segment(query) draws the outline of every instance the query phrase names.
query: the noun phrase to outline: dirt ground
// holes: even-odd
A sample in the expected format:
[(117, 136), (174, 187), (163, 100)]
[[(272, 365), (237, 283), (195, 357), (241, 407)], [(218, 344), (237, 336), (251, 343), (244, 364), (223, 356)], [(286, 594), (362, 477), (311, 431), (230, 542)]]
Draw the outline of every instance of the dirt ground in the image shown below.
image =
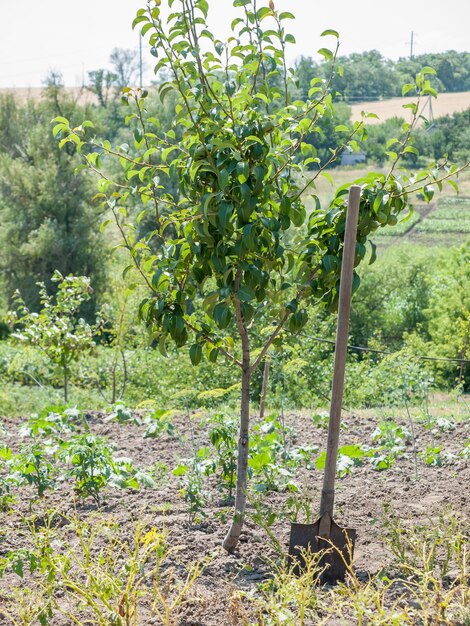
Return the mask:
[[(270, 577), (277, 556), (266, 532), (251, 520), (252, 506), (248, 511), (248, 517), (242, 539), (235, 554), (229, 555), (220, 547), (228, 524), (224, 519), (230, 510), (220, 498), (212, 478), (209, 482), (212, 497), (205, 509), (205, 516), (191, 527), (188, 526), (187, 506), (179, 494), (182, 480), (170, 472), (179, 462), (191, 456), (193, 448), (207, 445), (207, 432), (198, 426), (199, 417), (174, 416), (175, 436), (163, 434), (157, 439), (144, 439), (142, 426), (104, 421), (105, 414), (95, 412), (88, 415), (92, 433), (106, 436), (117, 445), (116, 456), (130, 457), (139, 468), (161, 462), (169, 468), (156, 489), (127, 490), (107, 489), (104, 504), (99, 511), (91, 500), (77, 500), (70, 485), (65, 482), (53, 493), (47, 493), (42, 502), (31, 507), (29, 487), (20, 491), (12, 512), (2, 515), (0, 535), (0, 557), (12, 550), (25, 547), (24, 520), (45, 510), (55, 508), (67, 516), (77, 512), (80, 517), (93, 519), (93, 524), (116, 521), (122, 535), (132, 534), (137, 519), (144, 519), (149, 525), (168, 530), (170, 544), (178, 547), (178, 562), (188, 565), (209, 556), (209, 563), (191, 591), (195, 601), (187, 606), (179, 622), (183, 626), (217, 626), (240, 623), (231, 598), (234, 590), (255, 591), (260, 582)], [(369, 463), (353, 468), (352, 473), (337, 482), (336, 522), (357, 529), (358, 536), (355, 551), (355, 568), (362, 575), (373, 574), (386, 567), (390, 558), (383, 540), (384, 503), (389, 503), (396, 515), (409, 523), (426, 522), (451, 508), (466, 517), (470, 515), (470, 461), (453, 460), (443, 467), (428, 467), (420, 456), (415, 457), (411, 441), (402, 456), (391, 469), (379, 472), (372, 469)], [(468, 420), (457, 421), (453, 431), (433, 434), (420, 423), (415, 423), (416, 447), (419, 452), (432, 443), (441, 446), (446, 453), (458, 453), (469, 438)], [(312, 425), (311, 413), (287, 413), (285, 418), (293, 433), (289, 445), (316, 445), (321, 450), (325, 449), (327, 431), (318, 425)], [(371, 434), (377, 424), (372, 411), (355, 415), (346, 415), (340, 444), (371, 443)], [(312, 510), (318, 510), (322, 473), (314, 469), (303, 469), (296, 478), (300, 487), (309, 486), (313, 496)], [(271, 529), (284, 547), (288, 545), (289, 521), (280, 519)], [(264, 495), (264, 503), (279, 511), (290, 493), (272, 492)], [(18, 444), (14, 420), (2, 421), (11, 433), (2, 439), (14, 449)], [(0, 594), (9, 583), (9, 576), (0, 581)], [(55, 620), (53, 625), (69, 623)], [(194, 434), (194, 443), (189, 435), (191, 429)]]

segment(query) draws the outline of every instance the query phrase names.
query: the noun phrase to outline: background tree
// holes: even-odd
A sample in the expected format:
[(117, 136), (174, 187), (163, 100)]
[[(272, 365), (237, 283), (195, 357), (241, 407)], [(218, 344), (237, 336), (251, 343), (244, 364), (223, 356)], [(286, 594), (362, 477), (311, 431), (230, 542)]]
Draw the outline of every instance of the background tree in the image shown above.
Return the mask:
[[(50, 120), (57, 114), (84, 116), (84, 110), (77, 106), (56, 84), (45, 90), (45, 99), (38, 103), (30, 101), (21, 106), (9, 96), (0, 98), (0, 217), (2, 225), (0, 232), (0, 272), (8, 304), (16, 288), (20, 290), (28, 307), (36, 311), (40, 303), (36, 282), (44, 282), (48, 289), (54, 288), (50, 278), (56, 268), (63, 274), (83, 274), (89, 276), (98, 295), (104, 287), (106, 254), (99, 228), (101, 216), (91, 205), (94, 190), (87, 171), (75, 176), (74, 170), (81, 163), (72, 144), (64, 151), (60, 151), (50, 132)], [(94, 305), (90, 304), (90, 314)]]
[(114, 48), (111, 53), (110, 58), (110, 62), (113, 67), (113, 72), (115, 76), (115, 83), (119, 90), (131, 85), (134, 85), (137, 79), (139, 68), (139, 61), (136, 52), (130, 49)]

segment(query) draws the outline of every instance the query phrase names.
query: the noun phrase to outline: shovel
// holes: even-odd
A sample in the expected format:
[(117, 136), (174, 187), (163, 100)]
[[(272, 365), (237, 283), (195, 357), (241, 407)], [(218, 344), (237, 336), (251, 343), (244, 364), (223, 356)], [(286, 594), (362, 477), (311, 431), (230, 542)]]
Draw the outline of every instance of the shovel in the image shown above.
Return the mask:
[(323, 552), (319, 562), (323, 570), (321, 582), (334, 582), (344, 579), (347, 570), (351, 564), (356, 536), (356, 530), (341, 527), (334, 522), (333, 515), (336, 471), (344, 380), (347, 351), (348, 334), (357, 227), (360, 199), (361, 187), (355, 185), (350, 188), (348, 200), (340, 283), (338, 317), (335, 350), (334, 368), (324, 477), (320, 505), (320, 518), (313, 524), (292, 523), (289, 546), (290, 561), (294, 566), (294, 571), (299, 572), (305, 564), (304, 554), (309, 553)]

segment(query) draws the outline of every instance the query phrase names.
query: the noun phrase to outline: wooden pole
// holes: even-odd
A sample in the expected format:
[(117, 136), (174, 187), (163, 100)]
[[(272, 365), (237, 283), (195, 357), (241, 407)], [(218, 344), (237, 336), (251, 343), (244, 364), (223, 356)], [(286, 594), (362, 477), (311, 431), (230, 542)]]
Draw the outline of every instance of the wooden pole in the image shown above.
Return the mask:
[(348, 201), (340, 282), (338, 317), (333, 378), (325, 468), (320, 506), (320, 517), (327, 513), (332, 518), (333, 514), (336, 471), (344, 381), (347, 351), (350, 308), (355, 254), (357, 227), (360, 201), (361, 187), (355, 185), (350, 188)]
[(264, 366), (263, 377), (261, 393), (260, 401), (259, 416), (260, 421), (264, 420), (265, 410), (265, 405), (267, 393), (271, 360), (270, 355), (266, 355), (265, 363)]

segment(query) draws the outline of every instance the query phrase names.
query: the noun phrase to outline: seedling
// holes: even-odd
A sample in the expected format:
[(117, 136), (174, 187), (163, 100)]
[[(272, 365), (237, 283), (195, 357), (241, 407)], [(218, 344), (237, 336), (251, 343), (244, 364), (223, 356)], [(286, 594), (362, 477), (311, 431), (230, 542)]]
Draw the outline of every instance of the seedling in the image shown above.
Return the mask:
[(126, 458), (114, 459), (112, 454), (115, 447), (108, 444), (106, 438), (90, 434), (75, 435), (69, 441), (61, 443), (60, 459), (72, 465), (66, 471), (66, 476), (74, 479), (74, 489), (80, 497), (92, 497), (98, 506), (102, 505), (101, 492), (107, 486), (116, 486), (122, 488), (138, 488), (140, 484), (154, 488), (155, 484), (151, 476), (134, 468), (131, 460)]
[(168, 410), (156, 409), (155, 411), (144, 418), (143, 423), (147, 425), (147, 427), (144, 433), (144, 438), (154, 438), (159, 436), (160, 434), (165, 433), (171, 437), (176, 433), (172, 419), (174, 414), (173, 411)]
[(34, 414), (24, 423), (17, 429), (21, 437), (48, 437), (52, 435), (57, 435), (74, 431), (80, 423), (87, 425), (85, 419), (77, 409), (62, 407), (48, 407), (38, 414)]
[(171, 472), (176, 476), (181, 477), (183, 481), (183, 485), (180, 490), (180, 494), (186, 503), (188, 508), (188, 525), (192, 526), (205, 516), (204, 508), (206, 503), (207, 497), (205, 490), (204, 479), (204, 475), (208, 473), (208, 469), (211, 465), (210, 456), (210, 450), (206, 448), (199, 449), (194, 457), (189, 460), (187, 464), (180, 464)]
[(215, 422), (216, 426), (210, 430), (209, 437), (211, 442), (215, 449), (216, 455), (213, 464), (213, 471), (218, 472), (219, 478), (219, 488), (228, 490), (228, 499), (232, 499), (236, 476), (236, 465), (237, 443), (236, 437), (237, 433), (237, 425), (235, 420), (227, 418), (224, 414), (219, 414), (211, 418), (211, 422)]
[(380, 422), (372, 434), (372, 439), (374, 442), (379, 444), (394, 452), (398, 452), (404, 449), (407, 444), (411, 441), (411, 432), (405, 427), (397, 424), (391, 420), (386, 420), (381, 422)]
[(47, 489), (52, 490), (55, 488), (55, 467), (49, 459), (50, 449), (45, 445), (39, 444), (35, 444), (31, 446), (24, 446), (19, 454), (11, 458), (11, 471), (13, 475), (13, 479), (17, 480), (18, 484), (28, 484), (36, 489), (38, 497), (42, 497)]
[[(84, 157), (85, 165), (102, 176), (99, 183), (103, 209), (111, 212), (121, 235), (121, 245), (130, 253), (127, 270), (145, 285), (146, 295), (138, 311), (152, 331), (164, 355), (170, 339), (178, 348), (188, 344), (191, 361), (196, 367), (205, 356), (212, 363), (223, 356), (238, 369), (241, 384), (239, 444), (234, 518), (223, 544), (227, 551), (234, 551), (240, 536), (246, 504), (252, 377), (274, 344), (280, 344), (283, 334), (297, 334), (307, 323), (311, 304), (320, 304), (333, 313), (337, 309), (339, 280), (344, 244), (346, 202), (344, 186), (337, 190), (330, 205), (322, 208), (318, 197), (314, 195), (315, 208), (307, 218), (304, 193), (315, 188), (315, 181), (347, 150), (359, 150), (359, 141), (367, 139), (366, 116), (349, 126), (336, 126), (337, 140), (324, 160), (307, 137), (335, 119), (333, 82), (340, 35), (330, 28), (321, 34), (333, 42), (333, 50), (324, 47), (319, 51), (328, 61), (329, 76), (313, 78), (306, 100), (293, 100), (291, 80), (286, 61), (286, 46), (295, 40), (286, 30), (286, 21), (294, 17), (288, 12), (277, 11), (274, 5), (259, 7), (253, 0), (234, 0), (237, 13), (228, 42), (220, 42), (209, 29), (207, 0), (169, 0), (163, 7), (160, 0), (154, 0), (138, 11), (133, 23), (147, 37), (156, 61), (155, 70), (169, 77), (159, 88), (162, 101), (171, 92), (176, 98), (172, 128), (167, 132), (147, 110), (148, 90), (124, 88), (122, 102), (134, 108), (126, 118), (133, 147), (126, 143), (116, 147), (89, 134), (90, 120), (74, 127), (63, 115), (55, 118), (53, 132), (61, 147), (71, 144)], [(420, 116), (422, 99), (437, 95), (428, 77), (435, 71), (425, 67), (405, 89), (416, 94), (416, 102), (407, 105), (413, 113), (401, 136), (389, 142), (387, 173), (370, 173), (360, 181), (360, 216), (354, 265), (366, 257), (368, 237), (381, 226), (396, 224), (401, 213), (408, 208), (409, 194), (420, 191), (429, 202), (436, 187), (458, 170), (444, 161), (415, 176), (397, 167), (402, 157), (419, 151), (411, 145)], [(150, 215), (154, 221), (151, 233), (139, 242), (136, 225), (128, 222), (129, 207), (134, 205), (139, 196), (143, 207), (137, 222)], [(103, 165), (110, 156), (123, 166), (126, 175), (113, 182)], [(164, 181), (166, 176), (173, 175), (177, 189), (173, 194)], [(376, 258), (373, 244), (371, 262)], [(259, 332), (268, 326), (269, 334)], [(208, 46), (199, 45), (203, 37)]]
[(442, 467), (446, 465), (454, 458), (452, 454), (442, 452), (442, 446), (428, 446), (425, 451), (420, 453), (420, 455), (423, 459), (426, 464), (433, 467)]

